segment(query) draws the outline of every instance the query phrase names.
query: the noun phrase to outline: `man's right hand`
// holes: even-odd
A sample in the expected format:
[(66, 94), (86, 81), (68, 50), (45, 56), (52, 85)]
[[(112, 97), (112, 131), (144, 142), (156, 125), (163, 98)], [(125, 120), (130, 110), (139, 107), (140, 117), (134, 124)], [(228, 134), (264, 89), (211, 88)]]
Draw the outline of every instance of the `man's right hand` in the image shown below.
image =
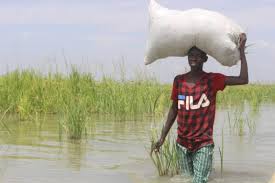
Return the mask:
[(155, 152), (159, 152), (160, 148), (163, 144), (164, 143), (164, 139), (159, 139), (156, 143), (152, 144), (151, 149), (150, 155), (152, 156), (152, 153)]
[(245, 50), (246, 40), (247, 42), (247, 37), (245, 33), (241, 33), (240, 35), (239, 46), (240, 51), (244, 51)]

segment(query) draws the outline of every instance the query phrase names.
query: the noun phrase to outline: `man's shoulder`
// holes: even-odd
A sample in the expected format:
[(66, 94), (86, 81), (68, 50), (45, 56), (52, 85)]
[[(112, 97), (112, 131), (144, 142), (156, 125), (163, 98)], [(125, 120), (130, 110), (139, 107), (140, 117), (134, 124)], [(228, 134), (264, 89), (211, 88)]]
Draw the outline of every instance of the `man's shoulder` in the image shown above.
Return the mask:
[(186, 73), (184, 74), (180, 74), (176, 76), (175, 75), (174, 81), (184, 80), (182, 79), (185, 77)]
[(212, 78), (219, 77), (225, 77), (225, 75), (221, 73), (211, 72), (209, 72), (208, 75), (208, 77)]
[(180, 74), (176, 76), (175, 77), (173, 83), (174, 81), (174, 85), (180, 85), (178, 84), (184, 82), (184, 76), (187, 74)]

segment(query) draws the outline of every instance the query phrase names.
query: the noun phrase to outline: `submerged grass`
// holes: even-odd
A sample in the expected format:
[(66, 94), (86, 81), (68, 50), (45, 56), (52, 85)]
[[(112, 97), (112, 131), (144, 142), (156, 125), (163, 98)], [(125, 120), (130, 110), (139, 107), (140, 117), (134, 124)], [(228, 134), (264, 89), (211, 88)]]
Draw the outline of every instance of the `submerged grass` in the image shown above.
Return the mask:
[(7, 131), (9, 135), (12, 133), (8, 126), (6, 124), (3, 120), (8, 112), (10, 108), (10, 107), (4, 111), (0, 118), (0, 123), (2, 127), (3, 128)]
[(85, 104), (83, 101), (79, 101), (74, 99), (70, 103), (65, 106), (63, 119), (59, 121), (62, 128), (59, 129), (62, 130), (64, 129), (70, 139), (81, 139), (83, 135), (87, 135), (87, 116), (88, 116), (86, 111)]
[[(106, 116), (110, 115), (114, 118), (124, 120), (129, 118), (134, 120), (141, 119), (145, 116), (156, 116), (160, 117), (164, 116), (171, 103), (170, 99), (171, 87), (172, 84), (162, 84), (152, 77), (147, 77), (146, 74), (141, 73), (133, 80), (126, 80), (123, 72), (120, 80), (113, 79), (112, 77), (105, 76), (100, 80), (96, 80), (92, 73), (83, 73), (73, 66), (68, 74), (54, 73), (43, 74), (34, 70), (17, 70), (0, 76), (0, 113), (5, 112), (7, 108), (9, 113), (18, 114), (20, 120), (35, 120), (37, 115), (54, 114), (63, 115), (62, 129), (71, 134), (80, 133), (81, 130), (85, 131), (85, 122), (87, 117), (91, 115), (100, 115)], [(247, 102), (256, 114), (262, 102), (275, 103), (275, 85), (249, 84), (251, 85), (241, 86), (227, 87), (224, 91), (219, 93), (217, 100), (218, 107), (223, 107), (242, 106)], [(235, 128), (239, 129), (240, 136), (246, 123), (252, 131), (254, 129), (253, 123), (247, 118), (233, 119), (240, 122), (235, 124)], [(77, 128), (76, 132), (72, 132), (72, 128)], [(231, 115), (230, 120), (235, 117)], [(69, 135), (72, 137), (80, 135)]]
[[(166, 139), (159, 152), (153, 152), (150, 156), (158, 172), (159, 176), (163, 176), (167, 175), (171, 176), (176, 175), (180, 173), (179, 156), (179, 154), (177, 150), (175, 139), (172, 135), (168, 134), (167, 138)], [(158, 135), (160, 134), (160, 130), (156, 128), (151, 128), (150, 139), (151, 137), (151, 149), (154, 143), (156, 143), (158, 139)]]
[[(48, 72), (46, 75), (34, 70), (16, 70), (0, 76), (0, 114), (8, 113), (13, 114), (17, 114), (20, 120), (35, 120), (38, 116), (50, 114), (55, 114), (63, 116), (60, 124), (62, 128), (59, 129), (65, 130), (71, 138), (81, 138), (82, 134), (86, 134), (86, 121), (89, 116), (112, 116), (112, 119), (126, 120), (128, 119), (141, 120), (145, 117), (152, 116), (163, 117), (171, 103), (170, 98), (172, 84), (162, 84), (153, 77), (149, 77), (143, 73), (139, 73), (134, 80), (126, 80), (124, 71), (121, 74), (121, 79), (114, 79), (110, 76), (105, 76), (100, 80), (96, 80), (93, 74), (80, 72), (76, 67), (72, 66), (70, 72), (66, 74)], [(227, 87), (224, 91), (219, 93), (217, 100), (218, 107), (223, 107), (242, 106), (247, 102), (256, 114), (263, 102), (275, 103), (275, 85), (249, 84), (251, 85), (241, 86)], [(244, 127), (247, 126), (252, 132), (255, 126), (249, 117), (243, 117), (237, 118), (237, 114), (234, 115), (230, 114), (229, 121), (235, 117), (233, 127), (239, 130), (239, 135), (242, 135)], [(4, 128), (4, 124), (2, 121), (0, 125)]]
[(253, 116), (251, 117), (242, 110), (240, 109), (235, 109), (235, 111), (229, 112), (227, 114), (227, 119), (229, 126), (230, 133), (232, 133), (239, 136), (243, 136), (245, 135), (245, 131), (249, 131), (248, 132), (250, 135), (254, 135), (256, 131), (256, 123), (254, 119), (253, 120)]
[(222, 139), (221, 144), (222, 142), (221, 147), (218, 148), (220, 157), (220, 166), (221, 170), (220, 168), (221, 176), (223, 175), (223, 171), (224, 159), (224, 133), (222, 128)]

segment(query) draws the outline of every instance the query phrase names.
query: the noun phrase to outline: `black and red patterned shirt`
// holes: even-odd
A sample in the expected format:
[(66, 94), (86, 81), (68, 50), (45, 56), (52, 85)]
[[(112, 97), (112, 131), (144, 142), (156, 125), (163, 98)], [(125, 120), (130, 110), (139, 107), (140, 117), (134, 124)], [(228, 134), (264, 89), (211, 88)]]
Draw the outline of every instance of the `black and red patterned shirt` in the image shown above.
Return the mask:
[(178, 105), (177, 118), (178, 127), (177, 132), (178, 133), (177, 142), (191, 151), (195, 151), (202, 147), (210, 144), (214, 144), (213, 139), (213, 128), (215, 115), (216, 103), (216, 95), (219, 90), (223, 90), (225, 87), (225, 77), (223, 74), (215, 73), (204, 73), (201, 78), (201, 79), (196, 82), (194, 86), (190, 86), (186, 84), (185, 78), (186, 74), (176, 76), (174, 80), (172, 92), (171, 99), (177, 102)]

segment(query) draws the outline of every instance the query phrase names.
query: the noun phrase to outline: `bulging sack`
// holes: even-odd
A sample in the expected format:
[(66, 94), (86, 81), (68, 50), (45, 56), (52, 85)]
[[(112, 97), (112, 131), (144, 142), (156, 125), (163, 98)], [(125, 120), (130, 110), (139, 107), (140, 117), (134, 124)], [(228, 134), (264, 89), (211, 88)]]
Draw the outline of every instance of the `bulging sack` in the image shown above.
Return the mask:
[(225, 66), (232, 66), (236, 64), (240, 58), (239, 48), (238, 50), (239, 35), (244, 32), (242, 28), (231, 20), (216, 12), (200, 9), (192, 9), (184, 11), (170, 10), (161, 6), (153, 0), (151, 0), (149, 7), (150, 22), (149, 27), (149, 38), (147, 44), (147, 48), (144, 62), (147, 65), (159, 59), (171, 56), (182, 57), (187, 55), (189, 49), (195, 46), (207, 53), (209, 55), (213, 57), (220, 63)]

